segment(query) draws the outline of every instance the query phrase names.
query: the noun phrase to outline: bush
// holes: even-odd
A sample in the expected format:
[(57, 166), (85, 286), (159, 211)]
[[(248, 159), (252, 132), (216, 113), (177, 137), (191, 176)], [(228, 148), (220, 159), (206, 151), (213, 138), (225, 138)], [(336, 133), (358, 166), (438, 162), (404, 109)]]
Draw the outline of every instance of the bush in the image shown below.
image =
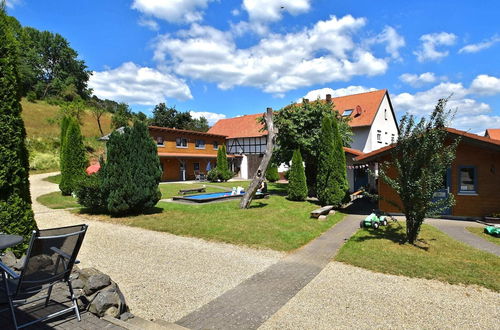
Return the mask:
[(57, 169), (59, 166), (59, 157), (57, 154), (51, 153), (34, 152), (30, 153), (30, 169), (34, 170), (38, 170)]
[(302, 157), (299, 149), (296, 149), (293, 154), (292, 163), (289, 176), (288, 193), (288, 199), (296, 201), (303, 201), (307, 198), (308, 191)]
[(103, 190), (102, 183), (102, 171), (99, 172), (90, 176), (86, 175), (79, 180), (76, 187), (75, 192), (79, 204), (89, 209), (93, 212), (105, 212), (107, 207), (107, 192)]
[(33, 91), (29, 91), (26, 96), (27, 100), (32, 103), (35, 103), (37, 99), (37, 96), (35, 92)]
[(284, 177), (288, 182), (290, 175), (290, 170), (286, 170), (284, 173)]
[(76, 189), (77, 183), (85, 174), (85, 170), (88, 164), (86, 157), (85, 150), (79, 124), (75, 118), (70, 118), (68, 125), (63, 143), (61, 155), (61, 182), (59, 187), (63, 195), (70, 195)]
[(218, 148), (217, 162), (216, 169), (217, 167), (218, 178), (222, 181), (226, 181), (232, 178), (233, 177), (233, 173), (229, 170), (229, 166), (228, 166), (226, 149), (225, 145), (223, 145)]
[(270, 182), (275, 182), (279, 180), (280, 178), (277, 165), (273, 164), (271, 164), (267, 170), (265, 175), (266, 179)]
[(217, 182), (221, 179), (219, 179), (219, 174), (217, 168), (212, 168), (214, 169), (209, 170), (207, 174), (207, 180), (211, 181), (212, 182)]

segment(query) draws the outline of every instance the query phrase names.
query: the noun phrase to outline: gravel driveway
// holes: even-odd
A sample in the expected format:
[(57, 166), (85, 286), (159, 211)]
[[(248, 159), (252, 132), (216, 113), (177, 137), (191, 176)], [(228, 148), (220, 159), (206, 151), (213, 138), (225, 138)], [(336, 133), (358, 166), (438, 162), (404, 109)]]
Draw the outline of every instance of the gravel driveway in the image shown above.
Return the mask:
[(40, 195), (59, 190), (57, 186), (42, 179), (53, 174), (31, 175), (31, 191), (37, 224), (41, 228), (87, 223), (89, 228), (80, 252), (81, 267), (95, 267), (108, 274), (117, 282), (124, 293), (132, 312), (146, 319), (161, 319), (172, 322), (204, 305), (258, 272), (277, 262), (284, 254), (268, 250), (258, 250), (226, 244), (209, 242), (200, 239), (183, 237), (110, 223), (87, 220), (63, 210), (52, 210), (38, 203), (35, 199)]

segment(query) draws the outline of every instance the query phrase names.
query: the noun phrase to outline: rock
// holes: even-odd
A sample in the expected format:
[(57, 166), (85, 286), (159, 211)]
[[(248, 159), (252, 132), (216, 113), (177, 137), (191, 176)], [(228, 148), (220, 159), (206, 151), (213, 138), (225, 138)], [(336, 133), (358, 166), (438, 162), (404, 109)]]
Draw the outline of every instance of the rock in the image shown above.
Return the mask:
[(130, 319), (135, 317), (134, 316), (133, 314), (129, 312), (124, 312), (126, 313), (122, 313), (119, 318), (121, 319), (119, 320), (126, 321)]
[(26, 271), (35, 270), (42, 270), (50, 267), (53, 268), (52, 265), (53, 265), (53, 261), (50, 256), (49, 256), (45, 254), (40, 254), (42, 255), (38, 255), (31, 257), (27, 265), (28, 270)]
[(326, 221), (327, 220), (327, 216), (325, 215), (320, 215), (318, 218), (319, 221)]
[(76, 289), (83, 289), (85, 285), (84, 281), (80, 279), (76, 279), (71, 281), (72, 285), (73, 288)]
[(85, 269), (80, 272), (79, 279), (84, 283), (83, 288), (87, 296), (88, 296), (105, 287), (111, 284), (111, 280), (109, 276), (93, 268), (88, 268), (90, 269)]
[(97, 316), (102, 317), (105, 315), (110, 315), (117, 318), (120, 314), (118, 308), (120, 302), (119, 295), (115, 292), (99, 292), (95, 298), (90, 305), (89, 311)]
[(16, 260), (16, 264), (14, 266), (15, 269), (19, 271), (21, 271), (23, 268), (25, 264), (26, 259), (26, 255), (23, 255), (21, 258)]
[(333, 215), (337, 212), (334, 210), (330, 210), (329, 213), (329, 215)]
[(5, 252), (5, 253), (1, 258), (2, 262), (7, 266), (10, 268), (14, 268), (15, 265), (17, 260), (13, 252), (9, 250), (10, 251)]

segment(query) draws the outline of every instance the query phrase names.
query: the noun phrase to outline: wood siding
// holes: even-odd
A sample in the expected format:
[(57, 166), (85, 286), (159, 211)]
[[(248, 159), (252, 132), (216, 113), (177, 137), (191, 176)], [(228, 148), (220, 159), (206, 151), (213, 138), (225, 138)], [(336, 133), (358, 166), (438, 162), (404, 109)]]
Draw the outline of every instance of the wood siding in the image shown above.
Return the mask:
[[(451, 210), (451, 215), (456, 216), (480, 217), (500, 212), (500, 152), (480, 147), (475, 145), (461, 142), (458, 148), (456, 158), (451, 167), (450, 191), (455, 197), (456, 203)], [(459, 179), (458, 175), (460, 166), (474, 166), (476, 169), (477, 182), (476, 189), (477, 194), (473, 195), (469, 194), (458, 194)], [(387, 202), (388, 199), (401, 205), (401, 201), (396, 194), (393, 189), (379, 179), (378, 185), (379, 195), (384, 198), (379, 201), (379, 207), (382, 211), (400, 213), (399, 209)], [(396, 171), (392, 167), (389, 171), (389, 176), (395, 177)], [(385, 160), (389, 160), (386, 156)]]

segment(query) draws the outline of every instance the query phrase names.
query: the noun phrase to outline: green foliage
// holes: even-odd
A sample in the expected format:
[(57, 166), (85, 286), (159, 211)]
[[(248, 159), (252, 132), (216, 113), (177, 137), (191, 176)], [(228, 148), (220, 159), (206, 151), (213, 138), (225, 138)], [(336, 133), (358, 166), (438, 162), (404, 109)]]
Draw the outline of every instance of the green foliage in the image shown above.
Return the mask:
[(228, 165), (226, 149), (225, 145), (221, 145), (223, 146), (219, 146), (218, 151), (216, 168), (218, 173), (219, 179), (222, 181), (226, 181), (233, 177), (233, 173), (229, 170), (229, 165)]
[(26, 96), (27, 100), (32, 103), (35, 103), (36, 101), (36, 93), (33, 91), (29, 91)]
[(212, 168), (212, 169), (208, 171), (207, 176), (207, 180), (212, 181), (210, 182), (215, 182), (219, 181), (219, 178), (220, 176), (218, 171), (217, 168)]
[(314, 195), (316, 185), (315, 183), (317, 171), (318, 153), (318, 146), (320, 142), (320, 138), (321, 122), (325, 114), (330, 114), (334, 113), (338, 119), (340, 135), (344, 146), (349, 148), (353, 134), (349, 125), (349, 118), (340, 116), (334, 109), (333, 105), (320, 100), (312, 102), (303, 102), (300, 104), (293, 104), (286, 107), (277, 112), (274, 118), (274, 122), (279, 131), (276, 142), (276, 147), (274, 153), (277, 163), (288, 163), (291, 158), (294, 151), (299, 147), (304, 158), (307, 181), (310, 194)]
[(61, 182), (59, 187), (63, 195), (69, 195), (75, 191), (78, 182), (83, 176), (85, 172), (84, 172), (88, 164), (86, 157), (85, 150), (79, 124), (75, 118), (70, 118), (63, 143), (61, 155)]
[(299, 149), (296, 149), (293, 154), (291, 168), (289, 172), (288, 197), (288, 199), (296, 201), (304, 201), (308, 195), (308, 191), (302, 157)]
[[(64, 116), (61, 118), (60, 125), (60, 155), (62, 155), (62, 150), (66, 136), (67, 131), (71, 118), (68, 116)], [(61, 160), (61, 168), (62, 166), (62, 158)]]
[(270, 182), (275, 182), (279, 180), (280, 178), (278, 171), (278, 167), (276, 164), (272, 163), (267, 170), (265, 176), (267, 181), (268, 180)]
[(129, 126), (129, 122), (132, 118), (132, 113), (129, 107), (126, 103), (119, 103), (115, 109), (114, 110), (111, 121), (111, 126), (114, 130), (115, 129), (122, 127)]
[(343, 150), (342, 141), (339, 132), (336, 118), (331, 114), (325, 114), (322, 122), (318, 152), (318, 170), (316, 183), (317, 187), (316, 192), (321, 205), (332, 205), (337, 207), (341, 205), (348, 191), (348, 184), (346, 170), (346, 163), (345, 154)]
[(16, 247), (14, 252), (20, 254), (26, 249), (29, 238), (33, 230), (37, 228), (32, 209), (28, 178), (29, 172), (28, 153), (25, 142), (26, 134), (24, 124), (21, 117), (20, 92), (18, 68), (19, 52), (16, 41), (10, 26), (9, 18), (6, 14), (3, 1), (0, 5), (0, 142), (0, 157), (1, 161), (0, 168), (0, 232), (24, 236), (24, 243)]
[[(422, 118), (417, 122), (414, 116), (410, 115), (403, 116), (399, 125), (400, 134), (396, 146), (392, 151), (392, 161), (383, 163), (379, 170), (379, 175), (382, 180), (395, 190), (402, 202), (402, 207), (394, 201), (388, 201), (396, 206), (405, 214), (407, 239), (409, 243), (414, 244), (418, 236), (422, 222), (427, 217), (435, 215), (454, 204), (453, 194), (449, 194), (448, 198), (433, 202), (433, 195), (437, 190), (442, 188), (443, 180), (447, 170), (451, 165), (455, 157), (455, 152), (460, 139), (449, 142), (449, 136), (444, 126), (451, 115), (450, 111), (445, 110), (448, 99), (440, 99), (429, 119)], [(389, 175), (387, 169), (392, 166), (396, 169), (396, 177)]]
[(142, 212), (155, 206), (161, 196), (158, 186), (161, 178), (160, 162), (157, 153), (156, 145), (149, 135), (147, 127), (144, 123), (135, 122), (133, 128), (125, 127), (123, 134), (117, 131), (112, 133), (107, 144), (107, 162), (101, 167), (102, 175), (101, 189), (106, 199), (106, 210), (113, 215), (121, 215)]
[(30, 166), (30, 170), (38, 170), (59, 169), (59, 155), (54, 153), (36, 152), (30, 152), (29, 162)]
[(189, 112), (181, 112), (177, 111), (174, 107), (167, 107), (165, 103), (161, 103), (156, 105), (153, 111), (153, 117), (151, 120), (151, 125), (156, 126), (173, 128), (191, 130), (204, 132), (208, 131), (209, 127), (208, 122), (204, 117), (197, 118), (193, 118)]
[(103, 176), (103, 172), (101, 167), (101, 170), (95, 174), (83, 176), (79, 181), (75, 190), (75, 192), (79, 204), (84, 206), (93, 212), (106, 212), (107, 208), (107, 192), (102, 188)]

